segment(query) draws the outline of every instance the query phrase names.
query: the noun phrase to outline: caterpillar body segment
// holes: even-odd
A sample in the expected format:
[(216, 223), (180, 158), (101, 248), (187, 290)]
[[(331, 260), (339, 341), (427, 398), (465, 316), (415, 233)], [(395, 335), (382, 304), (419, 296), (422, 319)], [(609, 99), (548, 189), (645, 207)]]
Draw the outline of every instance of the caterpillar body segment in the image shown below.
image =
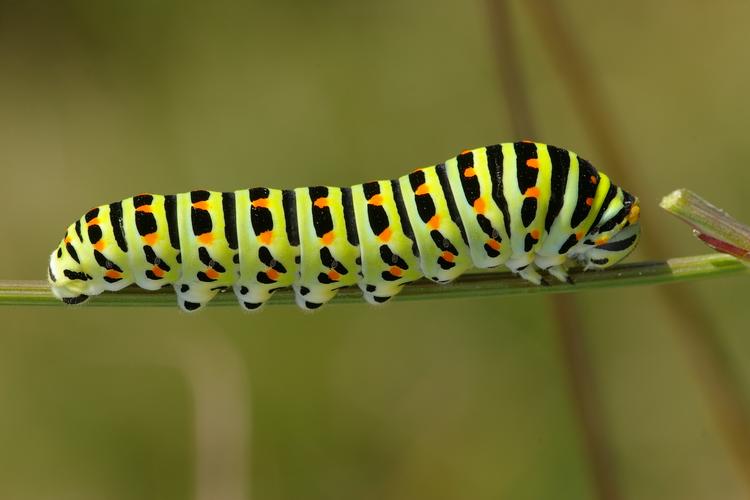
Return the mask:
[(353, 210), (351, 188), (343, 188), (316, 186), (309, 188), (297, 188), (295, 192), (297, 203), (297, 223), (299, 234), (300, 263), (298, 267), (298, 278), (293, 286), (298, 306), (309, 309), (316, 309), (334, 297), (338, 289), (356, 284), (358, 280), (359, 254), (356, 227), (353, 222)]
[[(236, 205), (235, 210), (237, 227), (246, 229), (238, 232), (239, 252), (231, 258), (238, 260), (239, 275), (234, 285), (234, 291), (243, 307), (249, 310), (257, 309), (270, 298), (273, 292), (278, 289), (291, 286), (297, 278), (296, 266), (299, 261), (299, 240), (296, 223), (293, 219), (296, 210), (293, 192), (263, 188), (255, 188), (235, 192)], [(242, 254), (245, 258), (239, 259)]]
[(422, 276), (418, 251), (413, 236), (411, 224), (406, 216), (406, 211), (401, 193), (399, 181), (375, 181), (352, 187), (355, 215), (355, 219), (362, 222), (357, 224), (357, 232), (361, 248), (370, 248), (374, 251), (362, 252), (360, 259), (360, 279), (358, 283), (366, 300), (374, 304), (383, 303), (399, 292), (404, 283), (416, 280)]
[(151, 290), (170, 285), (175, 289), (180, 307), (189, 312), (200, 308), (219, 292), (232, 287), (244, 309), (257, 310), (279, 289), (292, 286), (299, 306), (314, 310), (330, 300), (340, 288), (357, 284), (368, 303), (385, 303), (407, 283), (424, 276), (438, 283), (448, 283), (470, 268), (493, 268), (502, 265), (537, 285), (546, 283), (541, 271), (566, 282), (568, 265), (581, 264), (586, 269), (604, 269), (623, 259), (636, 245), (640, 234), (638, 199), (611, 183), (609, 178), (571, 151), (539, 143), (517, 141), (465, 151), (442, 164), (418, 169), (397, 179), (374, 181), (347, 187), (314, 186), (285, 190), (258, 187), (230, 192), (195, 191), (173, 195), (144, 194), (92, 209), (71, 225), (50, 259), (48, 276), (54, 294), (67, 303), (79, 303), (104, 291), (117, 291), (132, 283)]

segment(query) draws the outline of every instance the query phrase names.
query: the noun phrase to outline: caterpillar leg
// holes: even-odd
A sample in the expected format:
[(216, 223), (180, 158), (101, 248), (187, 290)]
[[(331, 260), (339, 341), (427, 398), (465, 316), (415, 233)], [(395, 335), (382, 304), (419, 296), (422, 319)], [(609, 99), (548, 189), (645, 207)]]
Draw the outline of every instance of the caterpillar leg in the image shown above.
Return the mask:
[(567, 269), (567, 259), (564, 255), (548, 256), (543, 256), (537, 255), (534, 261), (535, 265), (541, 269), (546, 271), (558, 280), (565, 283), (573, 284), (573, 281), (568, 274)]
[(525, 254), (518, 257), (514, 257), (507, 261), (505, 265), (512, 272), (524, 279), (536, 285), (549, 285), (539, 272), (530, 254)]
[(335, 297), (337, 291), (318, 286), (310, 287), (296, 284), (292, 286), (295, 293), (295, 303), (301, 308), (307, 310), (313, 310), (317, 309)]
[(549, 274), (553, 276), (560, 281), (569, 284), (574, 284), (573, 279), (569, 275), (565, 266), (566, 265), (559, 265), (557, 266), (552, 266), (546, 270), (550, 273)]
[(175, 290), (180, 308), (186, 312), (193, 312), (202, 308), (217, 294), (221, 287), (213, 289), (203, 286), (193, 284), (177, 283), (173, 285)]
[(237, 283), (233, 285), (233, 290), (240, 304), (245, 310), (254, 311), (259, 309), (271, 298), (273, 291), (268, 289), (266, 286), (253, 286), (253, 284), (247, 284)]
[(534, 264), (528, 264), (527, 266), (516, 272), (522, 278), (536, 285), (541, 285), (546, 286), (549, 284), (544, 278), (538, 271)]
[(363, 297), (368, 304), (377, 305), (386, 303), (401, 291), (404, 284), (395, 286), (387, 284), (366, 284), (360, 283), (359, 286), (363, 293)]

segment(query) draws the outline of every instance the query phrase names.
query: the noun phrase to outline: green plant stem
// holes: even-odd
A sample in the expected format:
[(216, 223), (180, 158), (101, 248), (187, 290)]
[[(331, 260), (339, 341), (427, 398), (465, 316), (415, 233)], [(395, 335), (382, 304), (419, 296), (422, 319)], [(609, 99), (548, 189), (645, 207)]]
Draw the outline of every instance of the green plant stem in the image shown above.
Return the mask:
[[(631, 263), (616, 266), (607, 270), (583, 272), (574, 270), (571, 275), (575, 281), (574, 285), (554, 282), (547, 286), (536, 286), (506, 272), (491, 272), (467, 273), (449, 285), (438, 285), (426, 280), (421, 280), (408, 284), (395, 300), (404, 301), (491, 296), (574, 292), (630, 286), (680, 282), (688, 280), (721, 276), (748, 271), (748, 267), (731, 256), (719, 254), (704, 255), (670, 259), (666, 261)], [(65, 306), (52, 293), (47, 282), (2, 280), (0, 284), (0, 305), (40, 305)], [(104, 293), (84, 303), (93, 306), (175, 306), (175, 297), (171, 287), (150, 292), (133, 286), (114, 293)], [(349, 287), (339, 291), (334, 303), (362, 303), (361, 293), (357, 287)], [(288, 289), (276, 292), (269, 305), (288, 305), (294, 302), (293, 293)], [(232, 292), (220, 293), (210, 305), (236, 305), (236, 298)]]
[(693, 227), (696, 235), (703, 241), (716, 250), (729, 254), (742, 259), (750, 260), (750, 227), (741, 223), (697, 194), (687, 189), (679, 189), (664, 197), (660, 203), (661, 207)]

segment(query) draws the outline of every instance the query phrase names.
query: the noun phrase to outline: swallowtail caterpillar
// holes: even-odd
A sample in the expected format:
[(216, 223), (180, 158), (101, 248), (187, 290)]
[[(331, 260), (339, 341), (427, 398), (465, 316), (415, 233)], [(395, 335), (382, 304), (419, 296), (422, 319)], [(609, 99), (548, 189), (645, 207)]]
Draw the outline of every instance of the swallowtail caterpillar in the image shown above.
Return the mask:
[(92, 209), (68, 228), (62, 241), (50, 258), (48, 274), (53, 293), (66, 303), (76, 304), (105, 291), (117, 291), (133, 283), (148, 290), (173, 285), (181, 309), (197, 311), (221, 291), (232, 287), (243, 308), (259, 309), (279, 288), (293, 287), (298, 305), (313, 310), (332, 299), (340, 288), (358, 284), (366, 301), (381, 304), (396, 295), (405, 284), (424, 276), (438, 283), (448, 283), (470, 268), (492, 268), (503, 265), (531, 283), (545, 284), (542, 272), (562, 281), (569, 281), (567, 267), (580, 264), (586, 269), (605, 269), (626, 257), (636, 245), (640, 234), (638, 200), (570, 150), (524, 140), (468, 150), (442, 164), (418, 169), (395, 180), (374, 181), (343, 188), (320, 186), (283, 190), (258, 187), (230, 192), (195, 191), (173, 195), (144, 194)]

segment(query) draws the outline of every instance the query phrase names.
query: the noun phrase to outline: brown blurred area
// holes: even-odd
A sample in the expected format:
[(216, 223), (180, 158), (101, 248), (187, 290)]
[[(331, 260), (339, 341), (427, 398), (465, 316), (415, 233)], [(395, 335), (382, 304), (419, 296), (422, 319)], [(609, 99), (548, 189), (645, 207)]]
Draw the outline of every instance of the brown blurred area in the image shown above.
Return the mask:
[[(211, 308), (190, 317), (175, 308), (2, 308), (0, 320), (0, 498), (113, 499), (385, 499), (596, 499), (581, 443), (551, 311), (541, 296), (411, 303), (334, 305), (311, 314), (280, 305), (252, 315), (230, 308)], [(173, 193), (198, 188), (229, 190), (252, 186), (344, 185), (401, 175), (415, 167), (441, 161), (466, 148), (519, 139), (510, 136), (486, 4), (480, 1), (250, 2), (0, 1), (0, 119), (1, 279), (43, 279), (47, 257), (68, 224), (90, 207), (142, 192)], [(624, 3), (583, 0), (558, 2), (605, 95), (627, 156), (633, 185), (624, 186), (641, 198), (644, 238), (658, 234), (668, 242), (669, 255), (649, 255), (641, 249), (630, 259), (654, 259), (708, 252), (684, 227), (658, 209), (658, 200), (674, 188), (689, 187), (748, 222), (750, 87), (750, 4), (739, 1), (693, 2), (636, 0)], [(696, 374), (674, 332), (678, 325), (651, 288), (621, 288), (576, 295), (597, 377), (621, 497), (644, 499), (740, 499), (748, 495), (696, 383)], [(573, 149), (607, 173), (531, 23), (515, 4), (517, 30), (540, 140)], [(704, 305), (727, 351), (745, 401), (750, 398), (750, 349), (747, 277), (679, 285)]]

